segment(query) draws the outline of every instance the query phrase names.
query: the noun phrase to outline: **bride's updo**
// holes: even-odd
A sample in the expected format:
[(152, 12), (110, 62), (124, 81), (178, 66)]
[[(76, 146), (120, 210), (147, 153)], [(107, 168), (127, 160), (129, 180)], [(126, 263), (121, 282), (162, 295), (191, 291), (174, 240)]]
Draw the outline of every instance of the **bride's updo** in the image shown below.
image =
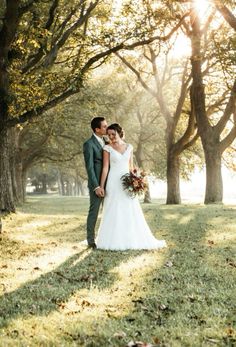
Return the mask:
[(113, 130), (117, 132), (119, 134), (120, 138), (123, 138), (124, 136), (124, 131), (122, 127), (117, 123), (114, 123), (112, 124), (107, 127), (107, 131), (109, 130)]

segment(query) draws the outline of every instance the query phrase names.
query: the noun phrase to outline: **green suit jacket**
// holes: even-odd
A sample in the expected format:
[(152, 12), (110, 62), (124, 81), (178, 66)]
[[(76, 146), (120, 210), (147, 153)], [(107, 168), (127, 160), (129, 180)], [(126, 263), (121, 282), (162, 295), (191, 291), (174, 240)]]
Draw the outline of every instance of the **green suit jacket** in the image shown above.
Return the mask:
[(83, 146), (84, 159), (88, 177), (88, 188), (93, 190), (97, 187), (98, 187), (100, 183), (100, 179), (102, 171), (103, 161), (103, 151), (102, 147), (93, 134), (91, 138), (86, 141)]

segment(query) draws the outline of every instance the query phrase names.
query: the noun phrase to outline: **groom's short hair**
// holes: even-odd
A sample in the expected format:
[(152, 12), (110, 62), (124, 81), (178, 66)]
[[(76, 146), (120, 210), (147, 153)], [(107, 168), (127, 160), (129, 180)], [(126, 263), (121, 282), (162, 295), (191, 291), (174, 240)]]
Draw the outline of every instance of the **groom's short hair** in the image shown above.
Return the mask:
[(100, 129), (101, 127), (101, 122), (105, 120), (105, 117), (94, 117), (91, 122), (91, 127), (94, 133), (95, 131), (95, 129), (98, 128)]

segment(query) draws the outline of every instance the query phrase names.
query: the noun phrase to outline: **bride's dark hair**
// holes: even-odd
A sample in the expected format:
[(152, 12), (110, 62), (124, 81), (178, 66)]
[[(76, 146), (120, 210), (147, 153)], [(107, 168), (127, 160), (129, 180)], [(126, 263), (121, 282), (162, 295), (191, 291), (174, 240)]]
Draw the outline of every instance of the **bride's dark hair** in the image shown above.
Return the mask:
[(117, 123), (114, 123), (112, 124), (107, 127), (107, 131), (109, 130), (113, 130), (117, 132), (119, 134), (120, 138), (123, 138), (124, 136), (124, 131), (122, 127)]

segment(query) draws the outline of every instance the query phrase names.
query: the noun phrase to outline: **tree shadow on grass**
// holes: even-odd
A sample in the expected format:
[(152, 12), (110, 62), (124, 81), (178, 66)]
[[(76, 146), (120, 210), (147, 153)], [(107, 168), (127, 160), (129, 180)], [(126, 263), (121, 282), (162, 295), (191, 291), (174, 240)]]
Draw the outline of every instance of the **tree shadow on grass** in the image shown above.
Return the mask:
[[(61, 223), (58, 223), (58, 229), (54, 231), (55, 232), (51, 231), (50, 232), (46, 230), (45, 233), (41, 233), (41, 234), (36, 236), (38, 241), (42, 240), (47, 239), (60, 244), (61, 242), (66, 243), (74, 243), (81, 242), (85, 240), (85, 234), (86, 226), (85, 224), (79, 225), (77, 226), (79, 227), (71, 228), (66, 228), (65, 226), (64, 230), (61, 226)], [(54, 226), (55, 228), (55, 223)]]
[(38, 316), (47, 315), (53, 311), (58, 310), (61, 303), (66, 301), (78, 290), (90, 288), (91, 284), (99, 289), (107, 288), (113, 284), (117, 279), (117, 275), (110, 272), (114, 267), (136, 255), (140, 255), (140, 251), (117, 252), (115, 257), (114, 252), (92, 251), (85, 250), (72, 256), (62, 264), (52, 271), (42, 275), (35, 280), (26, 283), (12, 292), (4, 294), (0, 298), (0, 328), (9, 326), (11, 320), (21, 317), (26, 318), (30, 316)]
[[(148, 287), (146, 294), (136, 301), (135, 305), (129, 316), (123, 317), (123, 321), (132, 317), (136, 318), (131, 322), (134, 331), (139, 331), (150, 343), (150, 330), (152, 335), (161, 337), (161, 343), (175, 345), (192, 345), (208, 345), (208, 341), (215, 341), (220, 345), (226, 345), (233, 346), (236, 341), (235, 337), (226, 334), (227, 328), (236, 326), (235, 313), (235, 284), (232, 272), (232, 264), (233, 246), (217, 246), (206, 238), (208, 231), (212, 226), (212, 220), (220, 216), (226, 222), (229, 214), (233, 213), (231, 208), (219, 206), (206, 207), (202, 206), (197, 207), (192, 206), (184, 208), (169, 206), (157, 211), (155, 218), (161, 230), (165, 231), (168, 224), (169, 240), (169, 255), (165, 266), (153, 273), (149, 280), (145, 282)], [(229, 254), (231, 264), (226, 265)]]

